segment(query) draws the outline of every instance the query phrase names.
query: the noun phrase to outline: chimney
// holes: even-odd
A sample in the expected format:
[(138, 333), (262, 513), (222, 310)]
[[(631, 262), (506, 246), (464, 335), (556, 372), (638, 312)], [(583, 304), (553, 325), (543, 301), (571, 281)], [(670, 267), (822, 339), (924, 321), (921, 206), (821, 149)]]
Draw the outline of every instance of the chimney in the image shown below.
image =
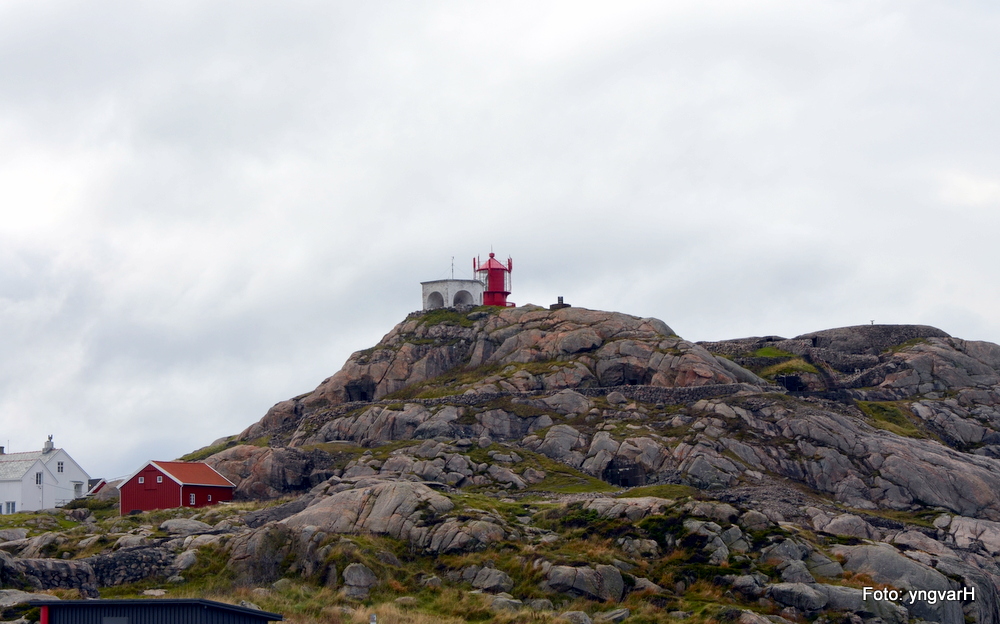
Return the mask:
[(53, 436), (49, 435), (48, 440), (44, 443), (42, 451), (44, 455), (54, 450), (54, 446), (53, 441), (52, 442)]

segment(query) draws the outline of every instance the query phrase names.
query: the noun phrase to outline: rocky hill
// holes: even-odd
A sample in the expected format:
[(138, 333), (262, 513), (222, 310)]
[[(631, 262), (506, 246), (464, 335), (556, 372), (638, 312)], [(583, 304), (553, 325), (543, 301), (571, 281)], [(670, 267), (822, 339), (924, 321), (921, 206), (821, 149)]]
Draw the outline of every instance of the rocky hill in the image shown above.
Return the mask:
[[(413, 313), (372, 348), (353, 354), (341, 370), (308, 393), (277, 404), (247, 430), (192, 453), (236, 482), (241, 503), (200, 512), (178, 510), (118, 518), (105, 511), (52, 512), (54, 525), (32, 527), (0, 544), (0, 577), (6, 586), (90, 595), (130, 595), (160, 584), (173, 595), (205, 595), (253, 601), (294, 621), (366, 620), (371, 609), (399, 621), (484, 621), (769, 622), (800, 621), (1000, 623), (1000, 345), (956, 339), (931, 326), (870, 326), (826, 330), (789, 339), (773, 336), (696, 344), (683, 340), (660, 320), (575, 308), (551, 311), (531, 306), (511, 309), (481, 308)], [(902, 600), (877, 599), (866, 587), (902, 592)]]

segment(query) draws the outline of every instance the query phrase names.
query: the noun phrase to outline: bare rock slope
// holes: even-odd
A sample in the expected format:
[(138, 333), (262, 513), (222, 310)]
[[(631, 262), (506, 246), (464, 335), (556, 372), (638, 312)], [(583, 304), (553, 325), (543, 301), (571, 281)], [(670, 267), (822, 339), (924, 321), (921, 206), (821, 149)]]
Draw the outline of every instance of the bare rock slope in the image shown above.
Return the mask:
[[(223, 561), (236, 583), (264, 588), (283, 578), (337, 592), (340, 601), (407, 599), (406, 593), (456, 590), (496, 611), (530, 609), (546, 622), (562, 607), (567, 621), (800, 621), (1000, 623), (1000, 346), (954, 338), (937, 329), (920, 325), (847, 327), (790, 338), (757, 337), (696, 344), (683, 340), (660, 320), (575, 308), (554, 311), (527, 308), (443, 310), (411, 315), (373, 348), (353, 354), (343, 369), (308, 393), (278, 404), (245, 431), (195, 453), (235, 482), (243, 501), (285, 501), (205, 512), (202, 523), (127, 524), (124, 520), (81, 539), (56, 532), (13, 534), (0, 548), (0, 573), (30, 588), (75, 587), (87, 593), (159, 574), (176, 579), (209, 561)], [(862, 588), (871, 585), (923, 593), (909, 601), (875, 599)], [(960, 592), (974, 587), (976, 601)]]

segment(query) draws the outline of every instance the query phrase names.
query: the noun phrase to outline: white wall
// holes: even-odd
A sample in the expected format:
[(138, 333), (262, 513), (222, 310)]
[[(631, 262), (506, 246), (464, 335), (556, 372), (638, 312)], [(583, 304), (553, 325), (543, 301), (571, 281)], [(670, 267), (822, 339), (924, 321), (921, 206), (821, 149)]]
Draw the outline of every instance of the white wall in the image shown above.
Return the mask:
[[(54, 488), (56, 481), (42, 461), (38, 459), (25, 474), (21, 482), (21, 502), (18, 511), (31, 511), (54, 507), (55, 503)], [(43, 472), (43, 482), (41, 486), (36, 485), (36, 472)]]
[[(80, 497), (86, 494), (89, 476), (68, 454), (64, 449), (57, 449), (42, 457), (49, 471), (53, 476), (54, 480), (52, 497), (54, 504), (60, 501), (68, 501), (75, 498), (74, 482), (82, 483)], [(58, 472), (58, 465), (59, 461), (63, 462), (63, 473)]]
[(483, 283), (477, 280), (459, 280), (438, 280), (421, 283), (422, 289), (422, 310), (434, 309), (429, 300), (432, 293), (437, 292), (442, 296), (443, 307), (454, 307), (456, 295), (461, 291), (467, 291), (472, 296), (472, 305), (482, 305), (484, 288)]
[(16, 502), (16, 511), (21, 511), (22, 485), (21, 481), (5, 481), (0, 483), (0, 513), (6, 513), (6, 502), (11, 501)]

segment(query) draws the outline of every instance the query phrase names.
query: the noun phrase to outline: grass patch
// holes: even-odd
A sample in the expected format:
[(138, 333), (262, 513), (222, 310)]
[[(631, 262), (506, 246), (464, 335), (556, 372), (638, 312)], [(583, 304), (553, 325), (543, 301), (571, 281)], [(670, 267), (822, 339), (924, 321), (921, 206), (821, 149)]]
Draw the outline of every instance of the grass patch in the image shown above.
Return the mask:
[(359, 458), (367, 452), (371, 452), (370, 458), (384, 462), (394, 450), (418, 445), (424, 441), (410, 440), (398, 440), (370, 448), (366, 448), (348, 442), (336, 441), (306, 445), (300, 448), (306, 451), (319, 450), (331, 456), (330, 464), (326, 467), (333, 469), (344, 469), (351, 461)]
[(71, 501), (64, 506), (63, 509), (73, 509), (84, 508), (93, 511), (101, 511), (114, 509), (117, 503), (117, 499), (104, 500), (93, 498), (79, 498)]
[(559, 414), (553, 411), (547, 410), (523, 403), (515, 401), (510, 397), (503, 397), (503, 398), (487, 403), (484, 406), (487, 410), (498, 409), (514, 414), (521, 418), (534, 418), (547, 414), (558, 418)]
[[(511, 469), (520, 474), (529, 467), (546, 472), (546, 477), (540, 482), (529, 486), (519, 492), (558, 493), (613, 492), (620, 488), (551, 459), (544, 455), (525, 449), (517, 448), (516, 453), (523, 458), (521, 462), (512, 465)], [(494, 463), (488, 455), (490, 451), (508, 453), (513, 449), (494, 444), (489, 447), (473, 449), (468, 454), (470, 459), (478, 463)]]
[(207, 446), (182, 456), (177, 459), (177, 461), (201, 461), (217, 453), (243, 443), (236, 440), (234, 435), (224, 442), (215, 445)]
[(699, 494), (699, 490), (693, 487), (684, 485), (666, 484), (664, 485), (657, 485), (638, 487), (618, 495), (619, 498), (629, 498), (652, 497), (671, 499), (678, 499)]
[(535, 516), (535, 524), (546, 529), (558, 531), (562, 536), (561, 544), (555, 547), (565, 549), (563, 555), (569, 557), (566, 561), (569, 565), (589, 565), (595, 554), (607, 555), (607, 563), (618, 553), (609, 543), (601, 543), (599, 553), (591, 552), (585, 555), (581, 551), (584, 545), (577, 543), (569, 543), (568, 540), (611, 539), (623, 536), (639, 537), (644, 534), (637, 529), (634, 523), (626, 518), (602, 518), (597, 511), (583, 509), (583, 502), (574, 502), (565, 507), (559, 507), (545, 511)]
[(534, 463), (536, 468), (546, 472), (546, 478), (539, 483), (531, 485), (524, 491), (533, 492), (568, 493), (599, 492), (614, 492), (620, 488), (553, 460), (546, 456), (528, 451), (524, 449), (518, 449), (518, 455), (526, 456), (526, 460)]
[(818, 374), (818, 370), (812, 365), (801, 358), (795, 358), (790, 360), (766, 367), (760, 371), (759, 375), (764, 378), (773, 379), (779, 375), (799, 373), (809, 373)]
[(455, 509), (459, 512), (472, 512), (477, 511), (492, 512), (510, 521), (519, 516), (532, 515), (533, 509), (540, 506), (536, 504), (523, 502), (513, 503), (505, 503), (494, 497), (476, 493), (463, 491), (452, 494), (448, 493), (444, 494), (456, 505)]
[(896, 353), (917, 345), (925, 344), (929, 344), (929, 341), (925, 338), (915, 338), (887, 348), (882, 351), (882, 353)]
[(39, 514), (28, 512), (21, 512), (12, 514), (0, 515), (0, 529), (13, 528), (24, 528), (29, 530), (29, 537), (37, 532), (62, 531), (70, 529), (79, 524), (68, 519), (61, 513), (57, 515)]
[(429, 326), (442, 325), (446, 325), (466, 327), (472, 327), (474, 322), (466, 313), (462, 313), (452, 309), (444, 308), (439, 308), (424, 313), (420, 318), (420, 324)]
[(918, 438), (928, 438), (927, 434), (918, 423), (921, 422), (908, 409), (900, 407), (896, 402), (878, 402), (858, 401), (857, 405), (861, 411), (871, 419), (870, 423), (877, 428), (889, 431), (903, 437)]
[(899, 522), (908, 525), (915, 525), (926, 528), (934, 528), (933, 522), (937, 517), (941, 515), (941, 511), (929, 510), (922, 510), (913, 512), (909, 511), (893, 510), (879, 509), (881, 510), (858, 510), (857, 512), (863, 516), (866, 515), (875, 516)]
[(766, 346), (758, 349), (752, 353), (752, 357), (759, 357), (772, 358), (783, 357), (794, 358), (795, 354), (782, 350), (772, 346)]

